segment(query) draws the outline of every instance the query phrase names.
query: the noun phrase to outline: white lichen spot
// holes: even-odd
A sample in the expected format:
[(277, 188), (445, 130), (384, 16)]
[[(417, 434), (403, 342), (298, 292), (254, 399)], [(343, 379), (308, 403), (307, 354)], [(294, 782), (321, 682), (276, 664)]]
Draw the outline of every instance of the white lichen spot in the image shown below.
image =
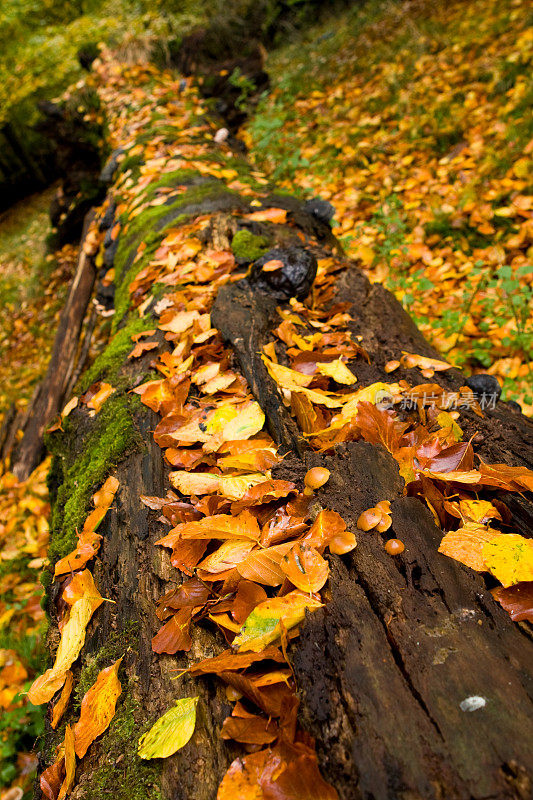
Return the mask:
[(484, 707), (486, 704), (486, 698), (479, 696), (469, 696), (460, 703), (460, 707), (463, 712), (472, 712)]

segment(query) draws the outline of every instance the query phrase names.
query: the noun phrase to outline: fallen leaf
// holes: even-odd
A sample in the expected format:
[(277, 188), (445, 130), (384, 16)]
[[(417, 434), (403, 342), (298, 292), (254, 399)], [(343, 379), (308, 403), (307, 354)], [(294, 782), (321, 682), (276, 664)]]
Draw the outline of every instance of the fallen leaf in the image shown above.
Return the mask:
[(285, 629), (289, 630), (305, 619), (305, 613), (306, 609), (312, 612), (323, 606), (321, 602), (299, 591), (295, 590), (282, 597), (272, 598), (258, 605), (246, 620), (238, 636), (234, 639), (233, 646), (241, 652), (249, 650), (259, 652), (267, 645), (279, 638), (281, 631), (281, 622)]
[(517, 583), (507, 588), (499, 587), (491, 590), (492, 595), (509, 614), (514, 622), (527, 621), (533, 624), (533, 581)]
[(273, 720), (269, 720), (256, 715), (252, 715), (242, 718), (231, 716), (225, 719), (220, 734), (222, 739), (231, 739), (238, 742), (258, 745), (270, 743), (276, 739), (279, 733), (277, 724)]
[(533, 540), (525, 538), (517, 534), (499, 534), (483, 544), (482, 553), (485, 568), (501, 582), (505, 588), (517, 583), (533, 581)]
[(166, 758), (172, 755), (187, 744), (193, 734), (196, 722), (196, 706), (200, 697), (196, 696), (191, 698), (187, 697), (176, 701), (174, 706), (155, 722), (152, 728), (139, 739), (138, 756), (143, 759)]
[(118, 676), (118, 671), (123, 658), (119, 658), (115, 663), (99, 672), (96, 681), (84, 696), (81, 705), (80, 719), (74, 727), (76, 755), (80, 758), (84, 756), (91, 743), (106, 730), (115, 714), (116, 702), (121, 693), (122, 689)]
[(89, 416), (93, 417), (98, 413), (104, 403), (116, 390), (109, 383), (102, 382), (98, 390), (87, 403), (87, 407), (90, 409)]
[(314, 593), (319, 591), (327, 581), (329, 573), (329, 568), (328, 564), (315, 548), (305, 543), (295, 543), (288, 553), (282, 559), (280, 565), (281, 569), (289, 579), (294, 586), (303, 591)]
[(499, 535), (499, 531), (477, 523), (469, 522), (459, 529), (445, 534), (438, 548), (439, 552), (456, 560), (477, 571), (481, 571), (485, 569), (483, 553), (483, 545)]
[(56, 729), (66, 709), (72, 691), (74, 679), (73, 674), (69, 669), (66, 673), (66, 679), (60, 696), (53, 708), (51, 723), (51, 728)]
[(49, 669), (34, 681), (28, 692), (28, 698), (35, 706), (48, 702), (63, 685), (66, 679), (66, 673), (77, 658), (84, 644), (86, 628), (93, 614), (103, 601), (101, 596), (96, 587), (89, 571), (85, 570), (80, 577), (84, 577), (86, 581), (86, 589), (83, 595), (73, 603), (68, 620), (62, 629), (60, 642), (53, 667)]

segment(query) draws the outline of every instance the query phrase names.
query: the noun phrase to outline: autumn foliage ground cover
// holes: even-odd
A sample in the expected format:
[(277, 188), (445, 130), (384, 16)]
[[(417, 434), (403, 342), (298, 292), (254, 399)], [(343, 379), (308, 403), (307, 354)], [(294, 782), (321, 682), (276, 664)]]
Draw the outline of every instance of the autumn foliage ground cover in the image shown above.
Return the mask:
[(489, 371), (503, 383), (505, 397), (518, 399), (529, 414), (533, 404), (533, 335), (531, 319), (532, 203), (531, 52), (533, 43), (530, 5), (523, 0), (442, 3), (425, 0), (412, 3), (367, 3), (310, 32), (270, 55), (267, 66), (275, 85), (247, 126), (245, 137), (258, 164), (293, 191), (313, 192), (335, 205), (335, 233), (372, 280), (381, 281), (397, 295), (427, 337), (447, 359), (469, 371)]
[[(145, 214), (159, 214), (189, 190), (179, 177), (194, 169), (216, 188), (225, 186), (248, 200), (248, 210), (235, 211), (236, 218), (272, 226), (292, 224), (285, 210), (267, 204), (267, 181), (260, 173), (240, 174), (225, 147), (213, 146), (214, 127), (202, 115), (202, 104), (193, 86), (182, 91), (177, 102), (175, 78), (148, 67), (122, 67), (111, 60), (102, 64), (94, 80), (107, 109), (111, 143), (124, 149), (124, 167), (112, 192), (118, 208), (111, 236), (134, 245), (134, 255), (125, 274), (118, 262), (107, 278), (117, 280), (123, 297), (121, 308), (147, 325), (131, 335), (130, 360), (149, 355), (157, 376), (136, 387), (115, 387), (100, 380), (70, 402), (52, 432), (58, 435), (72, 413), (98, 416), (118, 391), (135, 390), (143, 404), (162, 417), (153, 434), (171, 469), (166, 497), (142, 497), (138, 500), (159, 512), (169, 531), (157, 544), (171, 550), (171, 564), (182, 573), (182, 585), (171, 585), (158, 602), (157, 615), (163, 625), (151, 641), (154, 653), (190, 652), (196, 624), (218, 627), (229, 648), (188, 668), (193, 675), (218, 675), (235, 704), (219, 735), (243, 744), (243, 754), (230, 765), (217, 797), (314, 797), (334, 800), (337, 792), (321, 778), (312, 740), (297, 724), (298, 701), (287, 651), (301, 621), (327, 601), (328, 553), (348, 554), (360, 536), (381, 536), (391, 559), (403, 551), (403, 543), (387, 535), (392, 520), (386, 500), (361, 514), (357, 531), (347, 531), (341, 516), (326, 508), (314, 513), (313, 497), (330, 478), (327, 470), (310, 470), (302, 487), (271, 474), (282, 458), (264, 427), (265, 418), (211, 320), (210, 311), (218, 289), (244, 275), (230, 246), (207, 249), (203, 243), (212, 215), (204, 213), (168, 225), (148, 245), (137, 222)], [(307, 301), (294, 299), (279, 308), (279, 323), (263, 353), (264, 364), (305, 438), (318, 451), (330, 450), (337, 443), (361, 439), (382, 445), (396, 458), (408, 492), (422, 497), (445, 532), (440, 551), (478, 571), (492, 573), (504, 587), (494, 593), (516, 619), (529, 618), (533, 559), (531, 541), (509, 531), (512, 521), (503, 502), (492, 500), (495, 489), (522, 492), (532, 489), (533, 475), (525, 468), (483, 463), (461, 430), (461, 404), (482, 413), (469, 389), (448, 393), (438, 384), (395, 379), (358, 387), (354, 369), (369, 358), (363, 343), (350, 336), (350, 315), (338, 298), (333, 306), (335, 281), (346, 265), (333, 255), (319, 261), (312, 291)], [(120, 488), (111, 474), (97, 493), (75, 547), (54, 564), (60, 639), (53, 666), (33, 682), (28, 699), (39, 705), (56, 699), (50, 711), (54, 728), (67, 708), (87, 625), (103, 601), (89, 566), (102, 544), (97, 528)], [(76, 765), (96, 737), (111, 725), (120, 691), (120, 659), (104, 667), (82, 701), (79, 721), (66, 726), (53, 761), (41, 776), (41, 789), (50, 800), (64, 797), (75, 783)], [(139, 759), (166, 758), (186, 745), (194, 734), (198, 697), (181, 697), (178, 680), (175, 704), (138, 739)], [(400, 352), (388, 369), (420, 369), (426, 382), (451, 367), (447, 362)], [(98, 213), (90, 238), (95, 256), (103, 246), (104, 232), (97, 229), (110, 197)], [(262, 266), (265, 276), (282, 269), (283, 263), (274, 257)], [(162, 117), (165, 131), (156, 134)]]

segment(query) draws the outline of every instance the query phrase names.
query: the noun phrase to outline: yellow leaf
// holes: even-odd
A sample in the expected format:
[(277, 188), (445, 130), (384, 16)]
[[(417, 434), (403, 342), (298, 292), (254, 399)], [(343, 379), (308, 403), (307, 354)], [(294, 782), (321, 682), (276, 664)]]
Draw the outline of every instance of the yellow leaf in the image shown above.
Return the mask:
[(482, 551), (484, 562), (484, 567), (500, 581), (505, 588), (523, 581), (533, 581), (533, 540), (525, 538), (517, 534), (501, 534), (494, 537), (491, 541), (484, 544)]
[(194, 731), (196, 720), (196, 706), (200, 697), (177, 699), (175, 706), (165, 713), (154, 725), (151, 729), (140, 738), (139, 743), (138, 754), (142, 759), (163, 758), (171, 756), (185, 745), (190, 739)]
[(91, 743), (107, 729), (115, 713), (116, 701), (120, 695), (122, 689), (118, 676), (118, 672), (122, 659), (121, 657), (112, 665), (100, 671), (95, 683), (88, 691), (82, 700), (80, 718), (74, 727), (76, 755), (80, 758), (84, 756)]
[(221, 476), (219, 482), (219, 493), (223, 496), (233, 501), (239, 500), (243, 498), (249, 488), (263, 482), (269, 477), (270, 473), (265, 474), (261, 473), (251, 473), (253, 474), (242, 475), (233, 477), (231, 476)]
[(499, 536), (499, 531), (473, 522), (468, 522), (460, 529), (446, 533), (438, 547), (439, 552), (456, 560), (477, 571), (485, 570), (483, 551), (484, 545)]
[(437, 422), (441, 427), (441, 431), (437, 432), (442, 438), (442, 431), (450, 430), (456, 442), (460, 442), (463, 436), (463, 432), (461, 428), (454, 419), (449, 412), (441, 411), (437, 417)]
[(220, 476), (212, 473), (190, 473), (184, 470), (170, 472), (169, 477), (171, 485), (184, 495), (201, 495), (214, 493), (218, 491), (220, 479)]
[(57, 800), (64, 800), (68, 795), (71, 789), (74, 784), (76, 759), (75, 746), (75, 738), (73, 730), (71, 726), (67, 724), (65, 731), (64, 744), (65, 776), (59, 792)]
[(313, 379), (313, 375), (306, 375), (290, 368), (283, 366), (272, 361), (263, 354), (262, 359), (270, 375), (280, 388), (294, 389), (300, 387), (307, 387)]
[(340, 358), (333, 361), (328, 363), (317, 363), (317, 371), (321, 374), (331, 378), (338, 383), (346, 385), (351, 385), (357, 382), (357, 378)]
[(480, 523), (484, 523), (492, 518), (501, 519), (501, 515), (494, 505), (488, 501), (482, 500), (459, 500), (459, 511), (463, 520)]
[(78, 577), (85, 579), (87, 585), (83, 595), (73, 603), (68, 620), (62, 629), (60, 642), (53, 667), (35, 680), (28, 692), (28, 699), (35, 705), (48, 702), (61, 687), (65, 681), (67, 671), (77, 658), (84, 644), (86, 628), (94, 612), (101, 604), (103, 600), (95, 585), (90, 572), (87, 570)]
[(265, 420), (265, 416), (259, 404), (254, 401), (236, 407), (236, 416), (225, 425), (222, 432), (223, 441), (245, 440), (259, 432), (263, 427)]
[(357, 415), (358, 405), (361, 401), (367, 401), (375, 404), (385, 396), (393, 396), (400, 391), (399, 383), (389, 384), (381, 382), (376, 382), (349, 395), (349, 400), (343, 408), (339, 420), (340, 424), (344, 424), (348, 420)]
[(255, 607), (244, 623), (238, 636), (234, 639), (233, 646), (238, 648), (239, 652), (246, 651), (261, 652), (268, 644), (276, 640), (281, 634), (280, 619), (285, 629), (291, 629), (301, 622), (305, 617), (306, 608), (312, 612), (321, 607), (322, 603), (305, 593), (295, 590), (282, 597), (278, 597), (266, 600)]

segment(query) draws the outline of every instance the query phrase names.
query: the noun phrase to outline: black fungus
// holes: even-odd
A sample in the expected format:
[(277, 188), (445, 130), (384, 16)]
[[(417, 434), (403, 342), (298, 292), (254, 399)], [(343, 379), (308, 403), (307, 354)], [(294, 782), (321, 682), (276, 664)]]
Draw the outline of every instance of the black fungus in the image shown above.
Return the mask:
[(494, 376), (487, 374), (476, 374), (471, 376), (466, 380), (466, 384), (474, 393), (479, 399), (483, 399), (487, 402), (491, 401), (495, 402), (500, 398), (501, 392), (500, 384)]
[(310, 214), (318, 220), (329, 225), (335, 214), (335, 210), (332, 204), (325, 200), (317, 198), (313, 198), (306, 201), (303, 208)]
[[(299, 247), (289, 247), (285, 248), (273, 248), (252, 264), (248, 279), (251, 285), (274, 296), (278, 300), (286, 300), (295, 297), (299, 300), (303, 300), (309, 293), (317, 271), (317, 261), (314, 255), (309, 251)], [(267, 263), (270, 267), (276, 261), (282, 262), (282, 266), (272, 270), (268, 269), (264, 272), (263, 268)]]

